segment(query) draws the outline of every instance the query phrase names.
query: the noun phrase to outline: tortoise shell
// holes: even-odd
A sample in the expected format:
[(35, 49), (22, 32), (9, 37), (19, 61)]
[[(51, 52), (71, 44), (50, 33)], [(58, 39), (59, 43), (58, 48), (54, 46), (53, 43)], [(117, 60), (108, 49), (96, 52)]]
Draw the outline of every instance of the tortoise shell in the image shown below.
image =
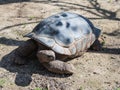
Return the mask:
[(79, 53), (84, 51), (90, 47), (90, 45), (92, 45), (96, 38), (98, 38), (100, 34), (100, 30), (94, 27), (94, 25), (86, 18), (78, 14), (67, 12), (63, 12), (56, 14), (49, 17), (40, 22), (33, 30), (33, 31), (26, 35), (26, 36), (35, 40), (40, 43), (41, 43), (46, 46), (50, 48), (57, 53), (67, 55), (77, 55)]

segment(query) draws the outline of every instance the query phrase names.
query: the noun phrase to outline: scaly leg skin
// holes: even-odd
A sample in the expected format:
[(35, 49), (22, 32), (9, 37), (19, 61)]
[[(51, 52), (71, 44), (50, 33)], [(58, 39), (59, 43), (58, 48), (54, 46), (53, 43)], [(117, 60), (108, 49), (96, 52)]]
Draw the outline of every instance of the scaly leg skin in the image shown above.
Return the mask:
[(73, 74), (75, 70), (74, 66), (73, 65), (59, 60), (55, 60), (55, 53), (51, 50), (40, 50), (39, 52), (38, 50), (37, 56), (39, 60), (43, 65), (45, 68), (52, 72), (60, 74)]
[(102, 50), (102, 40), (98, 39), (96, 39), (94, 43), (91, 45), (90, 50), (93, 50), (98, 51)]
[(14, 63), (18, 64), (22, 65), (20, 64), (25, 64), (27, 60), (26, 58), (31, 54), (37, 49), (37, 45), (35, 41), (31, 39), (28, 40), (17, 48), (15, 51), (15, 54), (13, 58)]

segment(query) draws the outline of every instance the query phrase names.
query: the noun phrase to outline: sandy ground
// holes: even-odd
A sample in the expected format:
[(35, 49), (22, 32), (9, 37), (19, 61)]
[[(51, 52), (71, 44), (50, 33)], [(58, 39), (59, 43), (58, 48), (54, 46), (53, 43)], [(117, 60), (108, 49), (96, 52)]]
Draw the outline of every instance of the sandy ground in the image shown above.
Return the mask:
[[(114, 0), (60, 0), (56, 1), (50, 0), (0, 0), (0, 90), (120, 90), (120, 1), (115, 2)], [(16, 65), (12, 62), (12, 57), (14, 54), (14, 49), (16, 48), (26, 40), (29, 38), (22, 38), (24, 37), (22, 36), (31, 31), (34, 27), (36, 25), (43, 19), (51, 15), (62, 11), (68, 11), (77, 13), (89, 18), (94, 24), (96, 26), (102, 30), (102, 34), (105, 38), (105, 43), (103, 47), (102, 51), (94, 52), (86, 52), (82, 57), (76, 58), (70, 61), (69, 62), (74, 64), (76, 68), (75, 74), (74, 74), (70, 76), (66, 75), (60, 75), (51, 73), (44, 68), (37, 60), (38, 59), (30, 59), (30, 62), (29, 62), (25, 65), (20, 66)]]

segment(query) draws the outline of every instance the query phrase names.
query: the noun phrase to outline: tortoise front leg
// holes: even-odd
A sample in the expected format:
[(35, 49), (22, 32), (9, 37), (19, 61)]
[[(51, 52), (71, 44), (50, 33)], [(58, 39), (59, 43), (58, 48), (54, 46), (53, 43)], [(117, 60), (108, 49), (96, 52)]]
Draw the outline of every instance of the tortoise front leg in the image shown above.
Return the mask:
[(73, 74), (75, 70), (74, 66), (71, 64), (69, 64), (59, 60), (54, 60), (56, 61), (51, 61), (47, 63), (43, 63), (43, 66), (49, 70), (49, 71), (60, 74)]
[(38, 50), (37, 56), (39, 60), (43, 65), (45, 68), (52, 72), (60, 74), (73, 74), (75, 70), (74, 66), (73, 65), (59, 60), (55, 60), (55, 53), (51, 50), (40, 50), (39, 52)]
[(13, 61), (17, 64), (25, 64), (26, 60), (26, 56), (27, 57), (31, 54), (37, 49), (37, 45), (35, 41), (31, 39), (29, 40), (28, 40), (21, 45), (16, 49), (15, 50), (15, 56), (14, 54)]

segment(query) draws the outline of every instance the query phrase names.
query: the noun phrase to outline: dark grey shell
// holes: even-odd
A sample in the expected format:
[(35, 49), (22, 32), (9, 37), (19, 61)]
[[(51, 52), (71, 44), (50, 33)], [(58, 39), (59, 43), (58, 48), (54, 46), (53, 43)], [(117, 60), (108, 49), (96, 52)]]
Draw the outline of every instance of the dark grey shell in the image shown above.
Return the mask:
[(90, 45), (94, 42), (97, 37), (98, 39), (99, 33), (100, 35), (100, 30), (95, 28), (91, 22), (86, 18), (80, 15), (73, 13), (67, 12), (63, 12), (49, 17), (40, 22), (34, 29), (31, 33), (27, 34), (26, 36), (35, 40), (38, 42), (43, 44), (43, 45), (47, 46), (56, 52), (60, 54), (69, 55), (75, 55), (79, 53), (79, 52), (83, 52), (85, 50), (90, 47)]

